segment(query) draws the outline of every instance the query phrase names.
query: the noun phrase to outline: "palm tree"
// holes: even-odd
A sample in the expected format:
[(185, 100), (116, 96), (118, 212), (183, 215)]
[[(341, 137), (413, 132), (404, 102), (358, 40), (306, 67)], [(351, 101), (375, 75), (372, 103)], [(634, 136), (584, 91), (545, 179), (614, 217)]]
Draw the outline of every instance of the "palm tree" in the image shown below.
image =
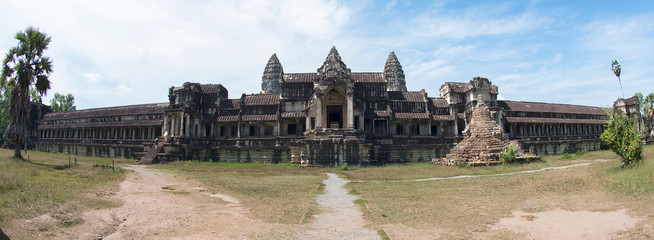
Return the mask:
[(622, 95), (624, 99), (624, 93), (622, 89), (621, 81), (620, 77), (621, 71), (621, 67), (617, 60), (614, 60), (612, 63), (612, 69), (614, 73), (618, 78), (621, 89)]
[(50, 82), (48, 78), (52, 71), (52, 62), (49, 57), (42, 56), (44, 51), (48, 48), (51, 38), (34, 27), (29, 27), (23, 32), (18, 32), (14, 37), (19, 41), (17, 46), (10, 48), (3, 62), (2, 74), (0, 78), (0, 87), (6, 91), (10, 91), (10, 101), (9, 114), (11, 117), (11, 122), (6, 130), (7, 139), (15, 145), (15, 157), (22, 158), (20, 150), (25, 141), (30, 100), (29, 88), (34, 88), (39, 94), (44, 95), (50, 88)]

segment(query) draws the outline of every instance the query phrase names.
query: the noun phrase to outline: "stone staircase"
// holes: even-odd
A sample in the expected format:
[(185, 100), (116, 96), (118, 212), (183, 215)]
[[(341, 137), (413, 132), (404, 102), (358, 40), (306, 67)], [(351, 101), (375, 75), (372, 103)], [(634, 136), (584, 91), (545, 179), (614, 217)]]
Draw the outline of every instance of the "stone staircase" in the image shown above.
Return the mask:
[(144, 156), (142, 156), (139, 162), (139, 164), (150, 164), (155, 163), (156, 159), (158, 154), (163, 151), (163, 142), (159, 142), (156, 146), (153, 144)]

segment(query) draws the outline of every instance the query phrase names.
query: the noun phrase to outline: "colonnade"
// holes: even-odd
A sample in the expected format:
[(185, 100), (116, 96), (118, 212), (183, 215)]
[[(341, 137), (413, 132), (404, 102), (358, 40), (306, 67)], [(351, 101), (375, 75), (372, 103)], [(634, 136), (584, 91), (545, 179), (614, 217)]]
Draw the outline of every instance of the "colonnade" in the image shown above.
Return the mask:
[(82, 128), (53, 129), (41, 130), (39, 136), (43, 139), (93, 139), (126, 140), (145, 140), (154, 139), (157, 137), (161, 136), (160, 128), (152, 126), (148, 127), (104, 127)]
[(508, 130), (512, 138), (519, 137), (530, 137), (553, 136), (560, 136), (579, 135), (583, 136), (598, 135), (602, 133), (605, 128), (603, 124), (563, 124), (553, 123), (555, 124), (547, 123), (509, 123), (508, 129), (504, 128)]

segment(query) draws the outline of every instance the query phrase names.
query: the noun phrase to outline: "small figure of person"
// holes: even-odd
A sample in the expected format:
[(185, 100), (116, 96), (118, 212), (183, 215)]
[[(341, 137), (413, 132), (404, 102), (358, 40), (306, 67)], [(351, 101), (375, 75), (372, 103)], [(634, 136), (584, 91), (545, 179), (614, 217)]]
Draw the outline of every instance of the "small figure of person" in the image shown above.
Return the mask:
[(27, 155), (27, 150), (28, 146), (26, 142), (24, 146), (25, 155), (26, 153)]
[(165, 131), (164, 136), (164, 141), (167, 142), (168, 142), (168, 135), (169, 135), (168, 131)]
[(159, 141), (158, 137), (156, 138), (155, 139), (155, 149), (158, 149), (158, 141)]

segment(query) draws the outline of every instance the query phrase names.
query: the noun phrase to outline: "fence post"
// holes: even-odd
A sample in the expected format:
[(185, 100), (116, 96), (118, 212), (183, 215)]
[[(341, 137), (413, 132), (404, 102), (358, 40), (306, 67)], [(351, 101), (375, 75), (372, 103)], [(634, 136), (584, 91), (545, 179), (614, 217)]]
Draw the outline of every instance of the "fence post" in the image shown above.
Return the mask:
[(69, 168), (71, 168), (71, 160), (69, 155), (68, 158)]
[(75, 156), (74, 159), (74, 163), (77, 167), (77, 160)]
[(112, 159), (112, 171), (115, 172), (115, 159)]

